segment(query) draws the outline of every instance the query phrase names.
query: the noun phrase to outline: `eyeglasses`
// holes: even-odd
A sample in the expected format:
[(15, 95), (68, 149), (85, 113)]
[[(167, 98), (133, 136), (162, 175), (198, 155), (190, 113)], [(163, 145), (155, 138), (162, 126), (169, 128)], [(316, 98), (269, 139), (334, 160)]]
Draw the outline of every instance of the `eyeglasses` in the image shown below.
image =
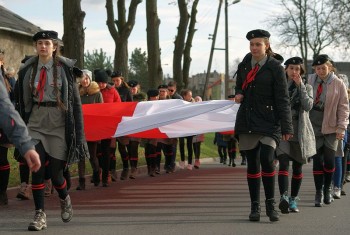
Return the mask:
[(159, 92), (166, 92), (166, 90), (159, 90)]
[(175, 91), (172, 89), (168, 89), (168, 91), (173, 92)]

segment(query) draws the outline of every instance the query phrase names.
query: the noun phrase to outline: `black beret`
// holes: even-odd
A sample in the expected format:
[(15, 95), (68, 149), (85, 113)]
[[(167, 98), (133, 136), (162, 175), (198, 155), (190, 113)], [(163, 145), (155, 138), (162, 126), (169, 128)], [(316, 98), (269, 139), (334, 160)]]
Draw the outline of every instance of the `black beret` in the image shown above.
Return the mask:
[(155, 97), (159, 95), (159, 90), (157, 89), (151, 89), (147, 91), (147, 94), (148, 98), (151, 97)]
[(138, 82), (134, 80), (131, 80), (127, 82), (128, 86), (131, 87), (136, 87), (138, 84)]
[(289, 59), (285, 61), (284, 65), (288, 65), (290, 64), (295, 65), (299, 65), (303, 64), (303, 59), (299, 57), (293, 57), (289, 58)]
[(83, 71), (77, 67), (73, 67), (73, 73), (75, 76), (76, 77), (82, 77), (83, 73)]
[(261, 29), (257, 29), (255, 30), (249, 31), (246, 36), (247, 39), (250, 40), (253, 38), (268, 38), (270, 37), (270, 33), (267, 31)]
[(235, 95), (228, 95), (228, 98), (235, 98)]
[(40, 39), (58, 39), (58, 33), (54, 31), (41, 31), (34, 34), (33, 39), (33, 41), (36, 41)]
[(274, 58), (280, 62), (281, 63), (283, 63), (284, 59), (280, 54), (275, 53), (273, 56), (273, 58)]
[(122, 73), (119, 71), (113, 71), (111, 75), (112, 78), (117, 77), (122, 77)]
[(329, 56), (325, 54), (320, 54), (322, 55), (318, 55), (314, 60), (312, 64), (312, 66), (320, 65), (326, 63), (328, 61), (330, 61), (333, 65), (333, 61), (329, 58)]
[(94, 69), (95, 81), (96, 82), (108, 83), (109, 78), (107, 73), (106, 70), (100, 69), (96, 69), (95, 71)]
[(168, 85), (164, 84), (160, 85), (159, 84), (158, 89), (167, 89), (168, 87)]

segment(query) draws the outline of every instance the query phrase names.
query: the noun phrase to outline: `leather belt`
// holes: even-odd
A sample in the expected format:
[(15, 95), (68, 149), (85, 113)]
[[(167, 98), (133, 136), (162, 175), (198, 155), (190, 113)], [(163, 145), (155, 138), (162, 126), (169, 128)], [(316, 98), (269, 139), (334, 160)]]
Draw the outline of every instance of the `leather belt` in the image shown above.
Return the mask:
[(57, 107), (57, 102), (53, 102), (49, 101), (47, 102), (39, 102), (41, 103), (37, 102), (34, 102), (34, 104), (35, 104), (42, 107)]

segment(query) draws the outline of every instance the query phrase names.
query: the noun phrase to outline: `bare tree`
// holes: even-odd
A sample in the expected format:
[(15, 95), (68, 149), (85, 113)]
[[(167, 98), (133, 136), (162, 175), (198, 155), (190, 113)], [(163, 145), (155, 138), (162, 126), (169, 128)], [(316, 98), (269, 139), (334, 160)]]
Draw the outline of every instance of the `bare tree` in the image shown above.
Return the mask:
[(179, 8), (180, 17), (177, 34), (175, 40), (174, 44), (175, 44), (173, 59), (173, 75), (174, 79), (177, 83), (177, 86), (179, 90), (183, 88), (184, 86), (183, 82), (182, 65), (182, 57), (183, 55), (186, 36), (186, 33), (189, 21), (190, 16), (187, 10), (187, 1), (185, 0), (178, 0), (178, 10)]
[(149, 81), (150, 87), (156, 87), (162, 82), (163, 76), (163, 71), (161, 65), (160, 51), (159, 40), (159, 31), (160, 19), (158, 18), (157, 7), (157, 0), (146, 0), (146, 10), (147, 32), (147, 39), (148, 61), (148, 67)]
[(335, 19), (334, 15), (335, 9), (335, 4), (329, 4), (329, 0), (281, 0), (281, 4), (283, 12), (273, 16), (268, 20), (269, 26), (279, 32), (279, 36), (282, 40), (282, 44), (288, 47), (298, 48), (301, 56), (304, 60), (305, 64), (309, 56), (307, 55), (311, 52), (313, 57), (317, 56), (324, 49), (330, 46), (337, 46), (341, 36), (336, 31), (333, 26)]
[(192, 47), (192, 43), (194, 36), (195, 32), (197, 31), (195, 28), (197, 11), (197, 7), (199, 0), (194, 0), (192, 7), (190, 19), (189, 28), (184, 51), (183, 71), (183, 78), (184, 88), (187, 88), (189, 83), (189, 72), (192, 59), (190, 55), (190, 52)]
[[(199, 0), (194, 0), (192, 4), (191, 16), (188, 12), (188, 4), (193, 1), (189, 0), (178, 0), (177, 3), (179, 11), (180, 17), (177, 33), (174, 44), (175, 44), (173, 59), (173, 75), (174, 79), (177, 83), (178, 89), (187, 88), (188, 84), (188, 79), (190, 67), (191, 60), (190, 53), (191, 50), (193, 37), (196, 30), (195, 28), (197, 9), (197, 7)], [(183, 56), (184, 57), (183, 64), (182, 61)], [(188, 32), (186, 36), (186, 34), (188, 28)], [(172, 3), (175, 5), (175, 2)]]
[(131, 0), (129, 7), (128, 16), (128, 20), (126, 15), (125, 0), (118, 0), (117, 5), (118, 19), (116, 20), (114, 16), (113, 0), (106, 0), (107, 21), (107, 25), (110, 33), (115, 43), (114, 68), (116, 70), (121, 71), (124, 77), (128, 78), (128, 39), (130, 35), (135, 24), (136, 14), (137, 9), (138, 5), (143, 1), (141, 0)]
[(81, 0), (69, 1), (71, 0), (63, 0), (63, 13), (64, 33), (63, 37), (64, 49), (64, 56), (71, 58), (73, 58), (77, 60), (76, 66), (82, 68), (83, 68), (84, 64), (84, 51), (85, 35), (83, 25), (84, 20), (85, 16), (85, 12), (81, 10)]
[(337, 33), (341, 35), (340, 42), (342, 46), (343, 44), (345, 48), (348, 49), (350, 48), (350, 23), (349, 25), (350, 19), (350, 4), (348, 0), (330, 0), (330, 4), (334, 4), (337, 14), (334, 14), (337, 20), (333, 22), (335, 23), (334, 28)]

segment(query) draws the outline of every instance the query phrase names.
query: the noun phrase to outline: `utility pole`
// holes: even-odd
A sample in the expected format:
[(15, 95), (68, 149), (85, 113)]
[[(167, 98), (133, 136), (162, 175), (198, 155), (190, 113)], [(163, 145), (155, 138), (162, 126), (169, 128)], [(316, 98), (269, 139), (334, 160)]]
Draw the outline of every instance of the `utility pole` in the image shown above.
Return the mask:
[(222, 2), (224, 0), (219, 0), (219, 4), (216, 21), (214, 32), (212, 40), (212, 44), (210, 54), (208, 65), (207, 72), (205, 80), (204, 88), (203, 93), (203, 100), (208, 100), (208, 90), (207, 90), (209, 79), (211, 67), (212, 62), (213, 54), (215, 48), (215, 44), (217, 33), (218, 25), (220, 17)]
[[(229, 3), (228, 5), (228, 0), (225, 0), (225, 97), (226, 99), (230, 92), (229, 85), (229, 41), (228, 24), (228, 9)], [(237, 3), (241, 1), (239, 0), (234, 0), (230, 5), (236, 4)]]
[(228, 0), (225, 0), (225, 80), (224, 82), (225, 86), (225, 90), (224, 94), (226, 100), (227, 97), (229, 92), (229, 45), (228, 41), (229, 37), (228, 32)]

